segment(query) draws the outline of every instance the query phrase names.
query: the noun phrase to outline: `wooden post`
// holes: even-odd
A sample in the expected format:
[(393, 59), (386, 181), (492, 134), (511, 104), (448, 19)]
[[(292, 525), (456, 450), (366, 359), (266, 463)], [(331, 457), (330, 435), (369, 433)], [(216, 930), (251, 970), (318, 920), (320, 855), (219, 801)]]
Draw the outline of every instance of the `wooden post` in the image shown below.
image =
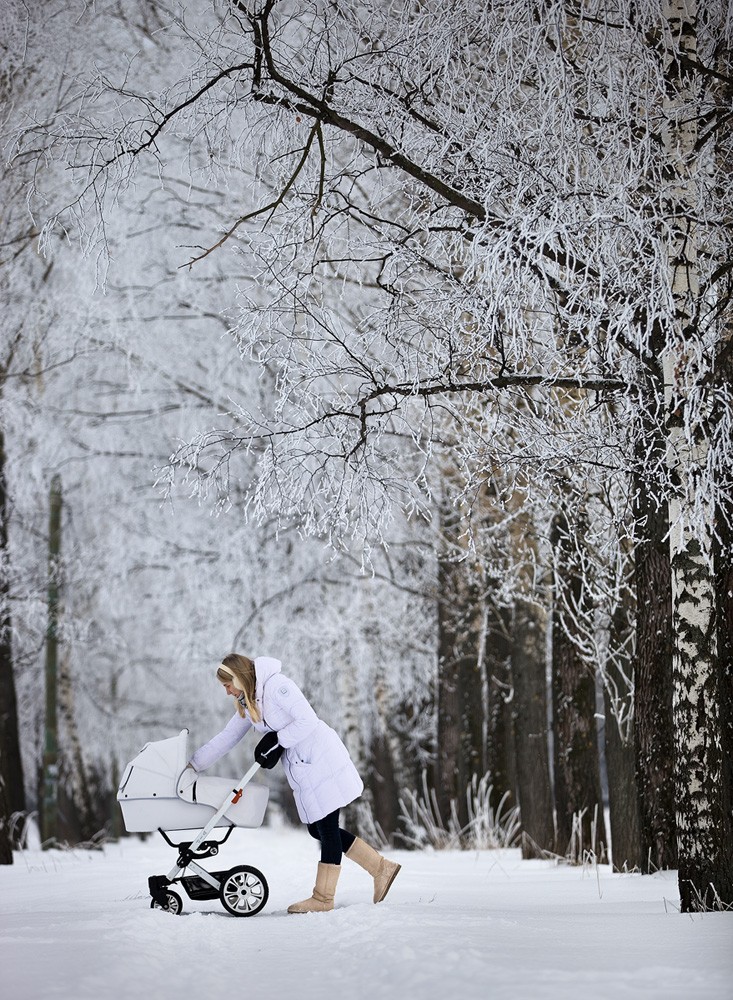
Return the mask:
[(54, 846), (57, 836), (58, 768), (57, 718), (57, 663), (58, 641), (59, 565), (62, 497), (60, 477), (56, 473), (52, 478), (50, 490), (48, 586), (48, 619), (46, 637), (45, 676), (45, 729), (43, 763), (43, 786), (42, 841), (44, 847)]

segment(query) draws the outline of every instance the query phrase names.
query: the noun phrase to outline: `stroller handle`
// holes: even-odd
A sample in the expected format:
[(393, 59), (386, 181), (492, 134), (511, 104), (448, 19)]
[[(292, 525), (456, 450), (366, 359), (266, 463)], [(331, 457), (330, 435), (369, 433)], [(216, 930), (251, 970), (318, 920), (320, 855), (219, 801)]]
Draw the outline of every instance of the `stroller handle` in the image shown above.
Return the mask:
[(209, 820), (197, 836), (190, 846), (190, 851), (195, 851), (206, 839), (210, 833), (227, 810), (231, 804), (236, 804), (242, 796), (243, 790), (260, 768), (260, 764), (255, 762), (232, 789), (233, 797), (227, 796), (220, 807)]

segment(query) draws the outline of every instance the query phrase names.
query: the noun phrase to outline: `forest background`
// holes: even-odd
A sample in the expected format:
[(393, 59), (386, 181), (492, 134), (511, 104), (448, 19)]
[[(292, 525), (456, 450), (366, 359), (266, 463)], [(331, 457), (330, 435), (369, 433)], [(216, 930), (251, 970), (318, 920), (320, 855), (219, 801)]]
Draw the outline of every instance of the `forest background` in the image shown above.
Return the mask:
[(212, 668), (228, 650), (275, 655), (347, 742), (368, 787), (352, 819), (363, 833), (414, 845), (487, 843), (487, 826), (518, 837), (524, 856), (611, 857), (617, 869), (677, 868), (683, 910), (732, 905), (733, 664), (731, 226), (731, 6), (723, 0), (508, 2), (237, 0), (7, 3), (2, 3), (2, 342), (0, 346), (0, 858), (7, 860), (34, 810), (48, 836), (77, 841), (115, 830), (114, 794), (120, 769), (143, 743), (189, 727), (193, 743), (213, 733), (226, 716)]

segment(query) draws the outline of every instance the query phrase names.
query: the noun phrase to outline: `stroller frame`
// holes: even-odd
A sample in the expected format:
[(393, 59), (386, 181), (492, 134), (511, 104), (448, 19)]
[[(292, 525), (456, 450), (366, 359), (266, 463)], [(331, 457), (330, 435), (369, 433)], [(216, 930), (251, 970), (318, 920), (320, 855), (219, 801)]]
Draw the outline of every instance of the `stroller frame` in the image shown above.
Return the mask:
[[(177, 862), (167, 875), (154, 875), (149, 877), (148, 886), (151, 898), (151, 908), (159, 908), (178, 915), (183, 911), (182, 898), (168, 887), (175, 884), (181, 884), (190, 898), (198, 900), (219, 898), (224, 908), (233, 916), (251, 916), (259, 912), (267, 902), (269, 889), (265, 876), (253, 866), (242, 865), (220, 872), (209, 872), (197, 862), (217, 855), (221, 844), (227, 841), (236, 824), (230, 824), (224, 837), (219, 840), (208, 840), (208, 836), (231, 805), (237, 803), (242, 796), (244, 788), (261, 767), (255, 762), (232, 790), (233, 798), (226, 797), (220, 807), (192, 841), (173, 842), (160, 826), (158, 830), (168, 844), (178, 850)], [(185, 874), (188, 869), (193, 875)]]

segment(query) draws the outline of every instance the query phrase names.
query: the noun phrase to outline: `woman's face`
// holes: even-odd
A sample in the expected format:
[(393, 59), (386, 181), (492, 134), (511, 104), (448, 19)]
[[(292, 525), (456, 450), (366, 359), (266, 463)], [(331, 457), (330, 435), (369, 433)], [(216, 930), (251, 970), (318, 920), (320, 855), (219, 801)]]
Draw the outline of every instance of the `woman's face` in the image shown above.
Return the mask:
[(231, 695), (236, 698), (242, 693), (239, 689), (235, 687), (233, 681), (229, 681), (223, 684), (224, 689), (227, 695)]

